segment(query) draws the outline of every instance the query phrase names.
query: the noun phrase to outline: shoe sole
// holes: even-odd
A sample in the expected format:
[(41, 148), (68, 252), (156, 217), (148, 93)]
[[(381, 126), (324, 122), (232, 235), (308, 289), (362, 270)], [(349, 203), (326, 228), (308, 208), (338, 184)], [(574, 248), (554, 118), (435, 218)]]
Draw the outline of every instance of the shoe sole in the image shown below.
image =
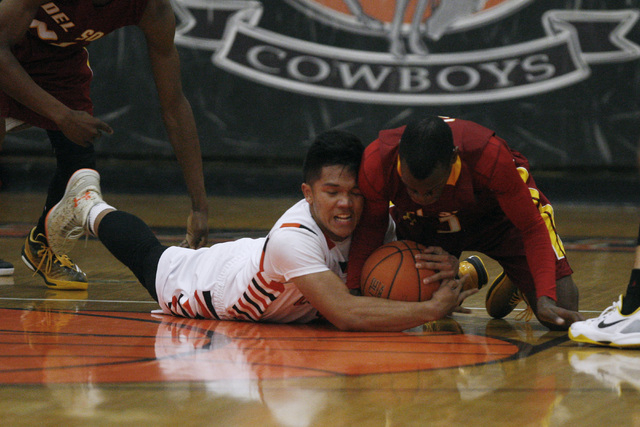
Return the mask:
[(464, 260), (468, 262), (475, 268), (478, 278), (478, 289), (482, 288), (483, 286), (487, 284), (488, 280), (488, 274), (483, 262), (479, 257), (473, 255)]
[(14, 274), (14, 268), (0, 268), (0, 276), (10, 276)]
[(582, 334), (577, 335), (577, 336), (573, 334), (571, 329), (569, 329), (568, 334), (569, 338), (573, 341), (581, 343), (592, 344), (600, 346), (612, 347), (617, 348), (640, 348), (640, 343), (636, 342), (628, 343), (618, 343), (611, 341), (599, 341), (591, 339)]
[(26, 253), (24, 245), (21, 254), (21, 258), (24, 263), (28, 268), (42, 277), (44, 281), (46, 286), (50, 289), (69, 290), (88, 290), (88, 282), (78, 282), (66, 281), (63, 283), (57, 283), (49, 281), (44, 273), (36, 268), (31, 261)]

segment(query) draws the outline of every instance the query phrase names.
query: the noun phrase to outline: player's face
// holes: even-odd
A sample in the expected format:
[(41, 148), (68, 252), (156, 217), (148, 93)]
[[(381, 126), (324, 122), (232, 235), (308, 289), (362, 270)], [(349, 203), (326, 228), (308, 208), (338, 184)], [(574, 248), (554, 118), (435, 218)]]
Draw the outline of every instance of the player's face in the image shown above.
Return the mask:
[(424, 206), (434, 203), (440, 198), (450, 175), (451, 171), (451, 165), (439, 165), (430, 176), (422, 180), (416, 179), (411, 173), (405, 162), (401, 162), (400, 168), (401, 170), (401, 179), (405, 185), (408, 194), (413, 201), (418, 204)]
[(329, 238), (337, 242), (345, 240), (352, 234), (362, 214), (364, 203), (364, 198), (357, 186), (355, 174), (347, 170), (341, 165), (323, 167), (320, 178), (310, 185), (306, 183), (302, 184), (302, 188), (305, 198), (310, 205), (310, 209), (312, 216), (318, 225)]

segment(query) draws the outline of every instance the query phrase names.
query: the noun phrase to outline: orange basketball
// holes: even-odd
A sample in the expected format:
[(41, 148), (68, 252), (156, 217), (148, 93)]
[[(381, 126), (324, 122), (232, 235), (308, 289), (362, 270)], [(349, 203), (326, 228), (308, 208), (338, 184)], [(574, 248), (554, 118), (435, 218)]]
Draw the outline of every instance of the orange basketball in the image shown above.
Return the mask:
[(367, 296), (371, 296), (395, 300), (415, 302), (429, 300), (434, 292), (439, 288), (441, 282), (431, 283), (425, 286), (423, 279), (432, 275), (434, 271), (416, 268), (414, 255), (420, 253), (424, 246), (412, 241), (402, 240), (388, 243), (375, 250), (367, 260), (363, 267), (361, 277), (361, 294)]

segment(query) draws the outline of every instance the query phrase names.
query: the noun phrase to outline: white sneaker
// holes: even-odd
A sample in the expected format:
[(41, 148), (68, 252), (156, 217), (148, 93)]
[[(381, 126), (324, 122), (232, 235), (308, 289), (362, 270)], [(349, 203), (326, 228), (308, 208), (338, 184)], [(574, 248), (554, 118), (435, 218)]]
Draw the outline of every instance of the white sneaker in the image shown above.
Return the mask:
[(48, 212), (45, 222), (46, 237), (54, 253), (68, 253), (74, 242), (88, 231), (87, 218), (90, 210), (95, 204), (102, 202), (100, 184), (100, 177), (97, 171), (90, 169), (80, 169), (71, 176), (66, 187), (64, 195), (60, 201)]
[(622, 304), (623, 297), (621, 295), (618, 301), (614, 302), (611, 306), (606, 309), (596, 318), (573, 323), (569, 329), (569, 336), (573, 341), (614, 347), (636, 347), (640, 346), (640, 308), (630, 315), (623, 315), (620, 311)]

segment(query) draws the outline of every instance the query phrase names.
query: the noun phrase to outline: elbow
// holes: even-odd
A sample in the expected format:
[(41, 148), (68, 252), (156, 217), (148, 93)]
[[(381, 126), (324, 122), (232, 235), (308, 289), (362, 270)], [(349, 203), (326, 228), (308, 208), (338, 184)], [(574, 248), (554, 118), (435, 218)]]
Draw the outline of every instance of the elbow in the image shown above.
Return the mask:
[(330, 322), (337, 328), (342, 331), (356, 331), (358, 330), (352, 322), (346, 321), (345, 321), (341, 319), (337, 320), (334, 320)]
[(361, 331), (365, 330), (364, 326), (360, 320), (353, 316), (347, 315), (338, 315), (328, 319), (335, 327), (342, 331), (352, 332)]

